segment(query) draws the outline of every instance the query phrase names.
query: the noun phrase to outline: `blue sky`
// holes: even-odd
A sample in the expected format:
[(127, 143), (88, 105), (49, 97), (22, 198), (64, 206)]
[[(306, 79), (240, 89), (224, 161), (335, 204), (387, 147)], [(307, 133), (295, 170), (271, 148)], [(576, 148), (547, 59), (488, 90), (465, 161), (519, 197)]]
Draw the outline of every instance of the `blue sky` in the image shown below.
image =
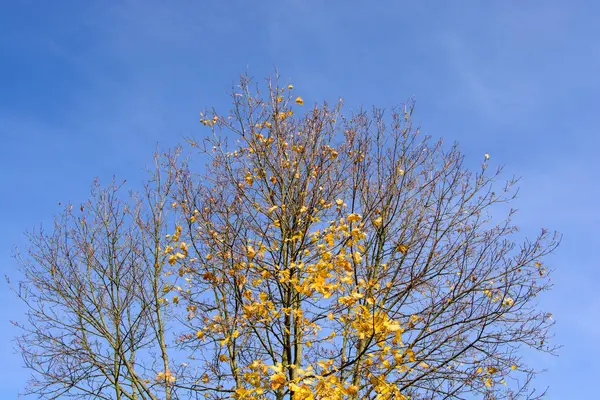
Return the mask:
[[(538, 379), (536, 387), (550, 386), (548, 399), (593, 398), (597, 390), (600, 329), (600, 269), (597, 262), (599, 212), (594, 204), (600, 193), (600, 162), (595, 153), (600, 145), (600, 24), (600, 3), (593, 1), (375, 1), (177, 1), (67, 1), (53, 2), (0, 0), (0, 258), (2, 273), (18, 279), (11, 253), (14, 245), (24, 246), (23, 232), (40, 223), (49, 223), (60, 202), (83, 201), (95, 176), (106, 182), (114, 174), (137, 186), (158, 142), (162, 149), (180, 142), (182, 137), (201, 133), (198, 113), (210, 105), (225, 110), (229, 103), (225, 93), (243, 70), (262, 80), (277, 66), (285, 80), (290, 79), (307, 102), (344, 97), (348, 108), (396, 105), (413, 96), (417, 102), (416, 117), (427, 134), (458, 142), (470, 159), (477, 160), (489, 152), (493, 162), (507, 165), (506, 171), (522, 177), (517, 220), (524, 234), (533, 234), (542, 226), (564, 234), (562, 245), (548, 263), (555, 268), (553, 292), (540, 299), (541, 307), (552, 312), (557, 322), (555, 343), (563, 346), (558, 357), (534, 357), (538, 367), (549, 369)], [(21, 317), (23, 310), (3, 284), (0, 317), (0, 395), (13, 399), (28, 377), (10, 340), (16, 333), (7, 320)]]

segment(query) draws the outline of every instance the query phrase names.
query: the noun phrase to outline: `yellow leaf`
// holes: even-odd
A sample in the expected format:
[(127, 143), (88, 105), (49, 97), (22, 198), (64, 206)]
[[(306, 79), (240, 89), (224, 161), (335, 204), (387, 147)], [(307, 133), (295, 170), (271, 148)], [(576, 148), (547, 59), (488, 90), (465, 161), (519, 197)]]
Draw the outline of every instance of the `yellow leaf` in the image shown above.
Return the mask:
[(256, 252), (252, 246), (247, 246), (246, 251), (246, 253), (249, 258), (253, 258), (256, 254)]
[(402, 244), (397, 247), (397, 251), (401, 252), (402, 254), (406, 254), (408, 250), (408, 247), (405, 245)]
[(387, 328), (388, 331), (391, 332), (397, 332), (402, 330), (402, 327), (396, 322), (390, 322), (392, 323), (388, 323)]
[(357, 222), (361, 220), (362, 219), (361, 215), (352, 213), (353, 214), (349, 214), (347, 218), (348, 222)]
[(276, 390), (285, 384), (286, 380), (285, 374), (283, 372), (272, 375), (270, 378), (271, 384), (271, 389)]
[(503, 306), (508, 307), (512, 306), (514, 304), (514, 300), (512, 298), (508, 297), (506, 297), (503, 301)]
[(407, 355), (410, 362), (415, 362), (416, 360), (414, 352), (414, 351), (410, 348), (406, 350), (406, 355)]
[(349, 385), (345, 390), (345, 394), (352, 396), (353, 396), (357, 395), (359, 391), (359, 387), (355, 385)]
[(283, 365), (282, 367), (281, 363), (278, 363), (272, 366), (269, 366), (269, 368), (273, 370), (276, 373), (282, 373), (283, 369)]
[(304, 103), (303, 99), (299, 96), (295, 99), (295, 102), (300, 105), (303, 105)]
[(498, 373), (498, 369), (497, 368), (492, 366), (490, 366), (486, 367), (486, 369), (487, 373), (492, 374), (496, 373), (497, 371)]

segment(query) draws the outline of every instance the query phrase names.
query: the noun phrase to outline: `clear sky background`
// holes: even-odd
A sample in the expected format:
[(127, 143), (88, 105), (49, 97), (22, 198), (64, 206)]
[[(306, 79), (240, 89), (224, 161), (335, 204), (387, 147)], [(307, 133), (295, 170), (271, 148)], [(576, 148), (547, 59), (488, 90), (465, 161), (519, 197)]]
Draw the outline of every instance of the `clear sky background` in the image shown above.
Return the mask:
[[(530, 357), (538, 367), (549, 370), (536, 381), (539, 388), (550, 386), (548, 399), (597, 399), (600, 352), (600, 308), (599, 227), (600, 162), (597, 156), (600, 139), (600, 3), (596, 1), (331, 1), (116, 1), (0, 1), (0, 265), (3, 273), (18, 279), (11, 253), (14, 246), (24, 246), (23, 232), (41, 223), (50, 223), (59, 203), (84, 201), (94, 176), (105, 182), (114, 174), (139, 186), (158, 142), (162, 149), (180, 142), (183, 136), (200, 135), (199, 112), (212, 105), (225, 112), (229, 104), (226, 92), (242, 71), (261, 79), (272, 73), (275, 65), (285, 80), (290, 79), (307, 103), (343, 97), (349, 109), (360, 105), (390, 107), (414, 96), (417, 103), (416, 118), (425, 133), (458, 142), (471, 161), (480, 160), (485, 152), (491, 155), (490, 162), (507, 165), (506, 171), (522, 177), (517, 220), (524, 235), (536, 233), (541, 226), (563, 233), (563, 244), (547, 264), (555, 269), (553, 291), (540, 299), (541, 306), (555, 316), (555, 343), (563, 346), (558, 357)], [(0, 398), (15, 398), (28, 376), (10, 339), (17, 334), (8, 319), (19, 319), (24, 311), (4, 284), (0, 289)]]

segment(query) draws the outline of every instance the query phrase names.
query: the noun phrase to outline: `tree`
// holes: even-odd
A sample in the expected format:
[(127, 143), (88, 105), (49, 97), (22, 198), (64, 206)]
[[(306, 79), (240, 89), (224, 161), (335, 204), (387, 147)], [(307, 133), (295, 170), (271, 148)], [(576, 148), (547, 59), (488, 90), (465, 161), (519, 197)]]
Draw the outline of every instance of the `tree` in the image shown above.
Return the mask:
[[(34, 371), (27, 393), (47, 398), (148, 399), (171, 399), (171, 377), (165, 335), (168, 313), (163, 304), (164, 275), (167, 256), (160, 250), (165, 233), (164, 213), (174, 176), (168, 172), (163, 175), (157, 167), (153, 180), (147, 184), (142, 197), (132, 197), (125, 201), (119, 198), (122, 185), (114, 184), (102, 189), (98, 182), (93, 185), (90, 199), (78, 208), (68, 205), (62, 215), (55, 220), (54, 228), (50, 234), (41, 229), (28, 236), (31, 246), (26, 257), (18, 256), (24, 281), (20, 283), (17, 294), (27, 307), (27, 323), (17, 324), (24, 332), (17, 342), (27, 367)], [(146, 379), (149, 374), (158, 379)]]
[[(345, 118), (341, 104), (306, 107), (291, 85), (281, 86), (278, 78), (269, 81), (265, 96), (245, 76), (232, 92), (233, 105), (230, 115), (208, 114), (200, 120), (212, 133), (204, 140), (189, 139), (194, 154), (185, 163), (174, 155), (165, 157), (163, 167), (170, 179), (159, 200), (149, 194), (131, 219), (120, 224), (135, 240), (119, 240), (119, 254), (135, 253), (143, 262), (124, 262), (146, 279), (127, 279), (128, 269), (109, 272), (110, 282), (130, 281), (123, 301), (140, 322), (126, 324), (129, 354), (113, 344), (101, 365), (112, 388), (131, 398), (150, 398), (156, 387), (175, 398), (302, 399), (402, 399), (463, 398), (477, 394), (489, 399), (537, 397), (528, 385), (536, 372), (520, 359), (523, 346), (550, 353), (555, 349), (547, 344), (551, 315), (538, 310), (534, 298), (549, 287), (548, 271), (542, 259), (557, 247), (558, 237), (543, 230), (537, 238), (518, 244), (509, 206), (516, 193), (514, 179), (497, 188), (501, 167), (491, 173), (487, 153), (476, 173), (467, 168), (457, 145), (448, 146), (424, 136), (411, 125), (412, 103), (386, 114), (383, 110), (360, 111)], [(40, 293), (54, 293), (52, 268), (69, 270), (69, 281), (83, 280), (85, 270), (62, 256), (51, 265), (39, 245), (25, 271)], [(142, 210), (162, 210), (168, 198), (176, 223), (169, 236), (163, 234), (168, 225), (152, 211), (151, 223), (138, 223)], [(24, 337), (25, 346), (45, 355), (52, 352), (57, 335)], [(66, 374), (48, 373), (54, 364), (30, 363), (44, 382), (63, 383)], [(141, 358), (144, 345), (160, 349), (161, 369), (148, 367)], [(97, 350), (77, 348), (64, 352), (66, 371), (81, 354), (93, 360)], [(115, 313), (114, 306), (94, 309), (98, 319)], [(64, 253), (79, 254), (80, 243), (63, 243)], [(88, 298), (95, 293), (89, 284), (79, 284), (80, 294)], [(201, 175), (195, 168), (197, 156), (209, 162)], [(83, 332), (93, 323), (83, 319), (76, 327)], [(42, 310), (53, 297), (39, 297)], [(178, 335), (167, 345), (165, 331)], [(79, 306), (62, 312), (81, 315)], [(175, 368), (171, 358), (187, 358)], [(149, 371), (158, 375), (143, 386)], [(115, 230), (107, 230), (102, 238), (105, 242)], [(57, 331), (73, 329), (69, 326), (56, 326)], [(174, 323), (165, 328), (165, 315)], [(29, 320), (34, 328), (38, 313)]]

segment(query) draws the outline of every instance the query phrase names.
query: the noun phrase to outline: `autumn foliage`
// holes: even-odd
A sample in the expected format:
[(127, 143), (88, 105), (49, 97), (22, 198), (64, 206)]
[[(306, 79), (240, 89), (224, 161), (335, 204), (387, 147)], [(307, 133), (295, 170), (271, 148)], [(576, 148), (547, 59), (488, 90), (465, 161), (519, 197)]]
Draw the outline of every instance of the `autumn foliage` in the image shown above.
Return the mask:
[(412, 104), (387, 112), (380, 110), (343, 115), (342, 104), (308, 106), (293, 86), (270, 79), (263, 94), (244, 76), (232, 94), (233, 107), (228, 114), (206, 113), (200, 118), (209, 133), (203, 138), (188, 138), (190, 158), (183, 158), (179, 151), (160, 156), (144, 191), (134, 197), (117, 200), (120, 188), (97, 189), (81, 210), (67, 209), (52, 233), (32, 234), (30, 254), (21, 258), (26, 294), (20, 293), (31, 311), (20, 340), (27, 365), (35, 371), (30, 391), (43, 395), (133, 399), (233, 398), (240, 399), (455, 399), (471, 396), (499, 399), (537, 396), (528, 387), (535, 371), (520, 359), (524, 348), (552, 352), (547, 343), (550, 314), (537, 309), (535, 297), (550, 286), (543, 258), (557, 246), (557, 237), (544, 231), (536, 238), (518, 242), (517, 228), (511, 224), (515, 180), (498, 185), (501, 168), (492, 171), (487, 153), (476, 170), (467, 167), (459, 148), (426, 138), (412, 124)]

